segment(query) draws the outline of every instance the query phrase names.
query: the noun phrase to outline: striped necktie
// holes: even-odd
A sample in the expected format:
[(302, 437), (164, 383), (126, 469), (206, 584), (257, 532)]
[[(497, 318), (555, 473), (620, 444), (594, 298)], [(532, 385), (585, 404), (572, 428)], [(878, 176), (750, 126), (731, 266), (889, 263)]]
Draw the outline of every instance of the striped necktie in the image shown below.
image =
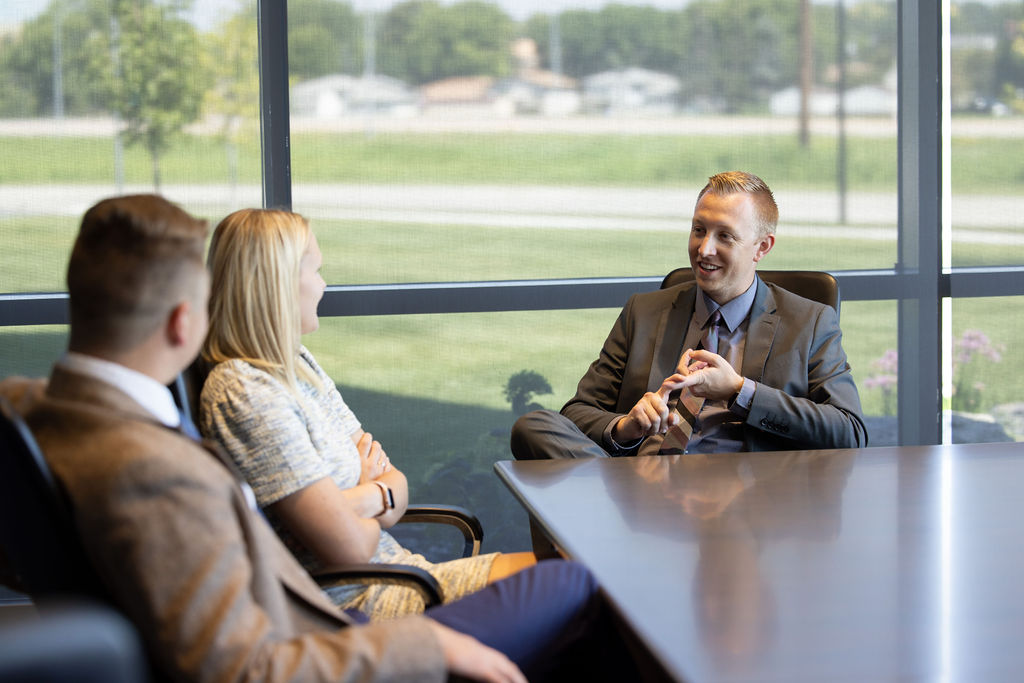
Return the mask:
[[(668, 401), (669, 410), (676, 413), (680, 418), (678, 424), (670, 429), (666, 434), (659, 450), (659, 455), (672, 455), (683, 454), (693, 433), (697, 417), (704, 403), (704, 399), (693, 395), (687, 388), (671, 392)], [(721, 310), (715, 310), (705, 330), (700, 346), (704, 349), (717, 353), (719, 340), (719, 327), (721, 320)]]

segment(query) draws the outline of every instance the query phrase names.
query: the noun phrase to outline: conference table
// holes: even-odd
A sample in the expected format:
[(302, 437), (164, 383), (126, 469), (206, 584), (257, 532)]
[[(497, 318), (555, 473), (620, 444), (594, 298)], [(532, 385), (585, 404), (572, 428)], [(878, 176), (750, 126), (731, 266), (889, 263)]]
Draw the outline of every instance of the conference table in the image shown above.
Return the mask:
[(1024, 681), (1024, 444), (1006, 443), (758, 453), (497, 462), (494, 470), (530, 515), (531, 522), (563, 556), (581, 561), (593, 571), (617, 614), (641, 649), (652, 679), (687, 681)]

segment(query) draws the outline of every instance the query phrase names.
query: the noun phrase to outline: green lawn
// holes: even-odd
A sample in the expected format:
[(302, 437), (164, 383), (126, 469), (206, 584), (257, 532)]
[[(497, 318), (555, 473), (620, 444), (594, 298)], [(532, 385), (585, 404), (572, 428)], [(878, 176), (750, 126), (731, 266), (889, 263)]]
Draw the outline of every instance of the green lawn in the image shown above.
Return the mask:
[[(438, 183), (495, 183), (645, 186), (701, 185), (711, 169), (747, 168), (771, 179), (773, 185), (797, 189), (831, 189), (835, 187), (835, 141), (817, 136), (805, 150), (792, 135), (705, 136), (526, 134), (295, 134), (291, 137), (292, 169), (295, 182)], [(0, 184), (79, 183), (109, 183), (114, 176), (113, 145), (111, 139), (67, 137), (0, 137)], [(953, 186), (957, 192), (1018, 194), (1024, 178), (1024, 139), (958, 138), (953, 140)], [(164, 183), (227, 183), (230, 176), (226, 146), (218, 138), (183, 136), (160, 160)], [(897, 150), (895, 138), (849, 138), (848, 143), (848, 184), (852, 191), (889, 190), (897, 185)], [(256, 135), (238, 148), (238, 181), (245, 183), (259, 183), (261, 162)], [(142, 148), (128, 146), (124, 155), (125, 181), (130, 184), (151, 182), (151, 161)]]

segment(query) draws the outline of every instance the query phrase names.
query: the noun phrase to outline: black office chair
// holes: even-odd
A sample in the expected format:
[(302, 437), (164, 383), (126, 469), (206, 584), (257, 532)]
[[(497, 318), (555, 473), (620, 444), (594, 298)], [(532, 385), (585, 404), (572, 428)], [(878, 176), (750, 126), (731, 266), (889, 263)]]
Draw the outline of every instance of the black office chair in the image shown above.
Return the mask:
[[(814, 271), (757, 270), (758, 275), (766, 282), (770, 282), (798, 295), (817, 302), (829, 305), (835, 309), (838, 317), (840, 310), (840, 291), (835, 277), (826, 272)], [(694, 276), (691, 268), (688, 266), (675, 269), (666, 275), (661, 284), (661, 289), (694, 281)]]
[(87, 596), (106, 600), (108, 596), (87, 558), (74, 525), (71, 509), (65, 493), (51, 471), (28, 428), (6, 399), (0, 395), (0, 520), (0, 541), (9, 571), (15, 575), (21, 589), (35, 599)]
[(7, 683), (42, 683), (72, 681), (79, 683), (139, 683), (150, 680), (146, 656), (135, 628), (119, 613), (102, 604), (78, 601), (73, 603), (50, 605), (36, 613), (23, 613), (15, 618), (5, 618), (0, 624), (0, 681)]
[[(73, 514), (65, 492), (51, 470), (29, 429), (7, 399), (0, 395), (0, 520), (0, 545), (6, 564), (5, 573), (12, 574), (16, 589), (26, 592), (35, 602), (86, 597), (113, 604), (88, 559), (74, 525)], [(443, 603), (443, 592), (437, 580), (422, 568), (406, 565), (367, 564), (325, 568), (314, 577), (322, 587), (349, 584), (397, 583), (418, 591), (427, 607)]]

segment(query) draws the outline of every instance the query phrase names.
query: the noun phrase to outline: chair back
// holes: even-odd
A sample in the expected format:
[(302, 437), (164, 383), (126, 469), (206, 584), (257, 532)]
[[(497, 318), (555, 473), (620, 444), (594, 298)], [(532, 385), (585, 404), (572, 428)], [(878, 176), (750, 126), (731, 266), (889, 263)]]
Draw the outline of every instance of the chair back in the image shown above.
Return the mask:
[(190, 416), (194, 424), (199, 425), (199, 401), (202, 388), (209, 371), (209, 369), (201, 357), (194, 360), (188, 367), (178, 374), (168, 387), (179, 410)]
[(35, 599), (60, 596), (90, 596), (107, 601), (108, 595), (88, 560), (74, 524), (71, 508), (65, 492), (53, 474), (29, 429), (7, 399), (0, 395), (0, 520), (0, 542), (5, 560), (24, 590)]
[[(838, 317), (840, 310), (840, 293), (838, 283), (830, 273), (819, 271), (757, 270), (758, 275), (764, 280), (805, 298), (828, 305), (835, 309)], [(661, 284), (661, 289), (693, 281), (695, 276), (689, 266), (675, 269), (666, 275)]]

